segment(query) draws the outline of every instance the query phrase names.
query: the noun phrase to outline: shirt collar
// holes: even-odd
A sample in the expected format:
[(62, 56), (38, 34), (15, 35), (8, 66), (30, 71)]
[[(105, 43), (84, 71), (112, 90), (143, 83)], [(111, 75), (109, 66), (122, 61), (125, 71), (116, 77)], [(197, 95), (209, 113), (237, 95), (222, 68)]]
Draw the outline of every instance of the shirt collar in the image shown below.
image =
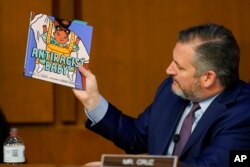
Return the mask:
[(199, 104), (201, 108), (202, 111), (206, 111), (206, 110), (212, 102), (219, 94), (217, 94), (203, 101), (199, 102)]

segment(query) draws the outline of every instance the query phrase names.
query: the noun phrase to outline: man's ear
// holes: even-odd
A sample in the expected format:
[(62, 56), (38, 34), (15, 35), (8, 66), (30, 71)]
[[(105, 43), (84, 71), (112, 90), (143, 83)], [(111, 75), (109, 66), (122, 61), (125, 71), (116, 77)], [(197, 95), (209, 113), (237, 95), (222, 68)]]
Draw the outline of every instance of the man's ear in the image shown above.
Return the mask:
[(215, 83), (216, 85), (217, 80), (217, 76), (215, 72), (213, 71), (209, 71), (207, 72), (201, 76), (201, 85), (206, 88), (208, 88), (214, 85)]

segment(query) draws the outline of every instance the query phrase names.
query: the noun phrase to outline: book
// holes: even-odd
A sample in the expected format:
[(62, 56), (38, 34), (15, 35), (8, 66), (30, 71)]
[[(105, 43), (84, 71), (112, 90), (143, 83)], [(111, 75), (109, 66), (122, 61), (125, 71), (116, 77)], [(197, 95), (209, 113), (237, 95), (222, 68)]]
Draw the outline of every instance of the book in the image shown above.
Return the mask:
[(87, 68), (89, 63), (91, 43), (93, 27), (88, 25), (87, 22), (79, 20), (66, 20), (52, 16), (40, 13), (30, 12), (30, 21), (28, 30), (28, 34), (26, 51), (24, 67), (24, 76), (38, 79), (78, 89), (84, 89), (85, 85), (84, 77), (82, 77), (77, 68), (79, 64)]

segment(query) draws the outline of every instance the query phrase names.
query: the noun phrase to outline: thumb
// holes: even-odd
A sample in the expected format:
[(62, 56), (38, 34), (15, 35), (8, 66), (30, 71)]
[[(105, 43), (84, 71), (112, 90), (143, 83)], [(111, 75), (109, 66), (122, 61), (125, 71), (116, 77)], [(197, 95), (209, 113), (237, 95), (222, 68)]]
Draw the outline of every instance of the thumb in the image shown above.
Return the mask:
[(78, 68), (80, 72), (80, 74), (86, 77), (90, 77), (92, 73), (91, 74), (90, 70), (87, 69), (80, 65), (78, 65)]

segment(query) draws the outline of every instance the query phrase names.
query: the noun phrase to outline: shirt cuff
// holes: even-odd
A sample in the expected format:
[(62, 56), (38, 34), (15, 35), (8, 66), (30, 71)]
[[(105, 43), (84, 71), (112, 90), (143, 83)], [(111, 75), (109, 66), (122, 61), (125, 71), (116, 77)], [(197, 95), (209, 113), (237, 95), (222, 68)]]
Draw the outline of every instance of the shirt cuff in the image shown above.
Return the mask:
[(89, 120), (91, 120), (92, 124), (92, 126), (99, 122), (105, 115), (108, 109), (108, 103), (106, 99), (104, 97), (100, 96), (100, 98), (99, 102), (95, 108), (93, 110), (89, 111), (88, 112), (85, 108), (85, 112)]

